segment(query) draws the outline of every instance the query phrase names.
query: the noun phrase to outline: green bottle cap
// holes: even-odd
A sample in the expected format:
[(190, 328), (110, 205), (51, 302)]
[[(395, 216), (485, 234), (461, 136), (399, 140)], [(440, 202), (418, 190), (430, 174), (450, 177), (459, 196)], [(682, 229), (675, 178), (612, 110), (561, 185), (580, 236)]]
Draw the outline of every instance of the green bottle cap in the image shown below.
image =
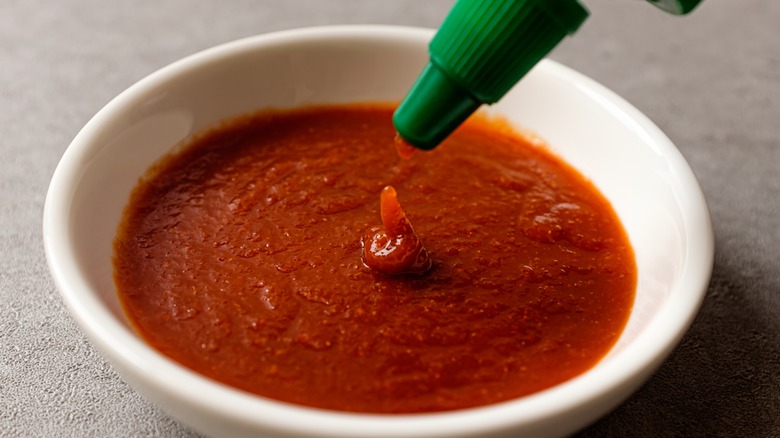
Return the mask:
[(492, 104), (500, 98), (567, 35), (574, 33), (588, 16), (587, 10), (576, 0), (458, 0), (429, 45), (430, 60), (394, 114), (393, 120), (396, 130), (407, 142), (421, 149), (433, 149), (483, 103)]
[(688, 13), (694, 9), (702, 0), (648, 0), (648, 1), (664, 11), (677, 15), (683, 15)]

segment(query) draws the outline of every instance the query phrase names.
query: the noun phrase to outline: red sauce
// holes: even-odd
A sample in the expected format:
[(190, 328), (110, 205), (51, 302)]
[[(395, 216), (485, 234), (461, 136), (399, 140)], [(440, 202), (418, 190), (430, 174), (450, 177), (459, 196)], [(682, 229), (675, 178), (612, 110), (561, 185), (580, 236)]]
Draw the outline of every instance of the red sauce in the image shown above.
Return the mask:
[(431, 268), (432, 262), (427, 252), (401, 207), (395, 189), (391, 186), (387, 186), (381, 191), (380, 212), (383, 225), (370, 228), (361, 242), (363, 249), (363, 254), (362, 258), (365, 265), (376, 272), (391, 275), (414, 274), (423, 274)]
[(396, 151), (399, 157), (403, 159), (410, 159), (414, 156), (418, 149), (407, 142), (396, 132), (395, 141), (395, 145)]
[[(201, 136), (180, 153), (162, 160), (134, 190), (115, 242), (115, 279), (126, 313), (146, 341), (172, 359), (208, 377), (255, 394), (292, 403), (337, 410), (379, 413), (433, 412), (478, 406), (520, 397), (571, 379), (596, 364), (617, 340), (630, 314), (636, 282), (636, 267), (627, 237), (610, 205), (585, 178), (543, 149), (485, 120), (466, 124), (435, 150), (404, 161), (396, 155), (390, 106), (347, 106), (264, 113), (235, 120)], [(379, 219), (390, 219), (405, 216), (427, 248), (433, 266), (423, 275), (389, 275), (373, 272), (361, 262), (361, 237)], [(388, 184), (397, 189), (405, 208), (385, 218), (376, 199)]]

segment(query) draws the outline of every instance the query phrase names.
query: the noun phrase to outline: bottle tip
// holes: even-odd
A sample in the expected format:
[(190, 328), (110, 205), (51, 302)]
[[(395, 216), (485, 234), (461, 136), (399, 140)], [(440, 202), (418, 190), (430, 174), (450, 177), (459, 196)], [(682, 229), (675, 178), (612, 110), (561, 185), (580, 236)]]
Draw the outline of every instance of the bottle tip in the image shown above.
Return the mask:
[(393, 123), (399, 135), (410, 144), (420, 149), (429, 150), (435, 148), (483, 103), (456, 82), (432, 62), (429, 62), (393, 115)]

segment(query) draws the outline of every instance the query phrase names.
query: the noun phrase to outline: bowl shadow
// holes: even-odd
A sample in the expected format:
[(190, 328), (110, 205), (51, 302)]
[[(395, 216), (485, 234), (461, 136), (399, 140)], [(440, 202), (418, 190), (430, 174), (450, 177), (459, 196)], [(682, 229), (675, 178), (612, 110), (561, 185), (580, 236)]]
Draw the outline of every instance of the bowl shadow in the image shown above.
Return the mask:
[(687, 436), (727, 437), (740, 436), (763, 437), (776, 436), (780, 429), (780, 399), (777, 395), (780, 387), (780, 319), (777, 314), (778, 304), (762, 306), (758, 297), (774, 300), (780, 299), (772, 289), (771, 273), (766, 272), (749, 275), (729, 267), (717, 254), (712, 278), (699, 315), (681, 343), (653, 377), (636, 393), (612, 413), (575, 435), (579, 438), (613, 436), (656, 437)]

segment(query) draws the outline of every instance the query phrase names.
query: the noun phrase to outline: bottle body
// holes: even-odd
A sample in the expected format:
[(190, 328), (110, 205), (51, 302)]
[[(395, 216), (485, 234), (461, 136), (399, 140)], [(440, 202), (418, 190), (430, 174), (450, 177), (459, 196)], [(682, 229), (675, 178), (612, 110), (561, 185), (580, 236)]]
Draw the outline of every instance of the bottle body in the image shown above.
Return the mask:
[[(497, 101), (537, 63), (553, 49), (565, 36), (573, 34), (588, 16), (588, 11), (576, 0), (458, 0), (451, 10), (431, 42), (429, 48), (430, 60), (393, 115), (393, 122), (398, 133), (406, 142), (420, 149), (433, 149), (483, 104), (491, 104)], [(666, 12), (680, 15), (690, 12), (701, 0), (647, 0)]]

